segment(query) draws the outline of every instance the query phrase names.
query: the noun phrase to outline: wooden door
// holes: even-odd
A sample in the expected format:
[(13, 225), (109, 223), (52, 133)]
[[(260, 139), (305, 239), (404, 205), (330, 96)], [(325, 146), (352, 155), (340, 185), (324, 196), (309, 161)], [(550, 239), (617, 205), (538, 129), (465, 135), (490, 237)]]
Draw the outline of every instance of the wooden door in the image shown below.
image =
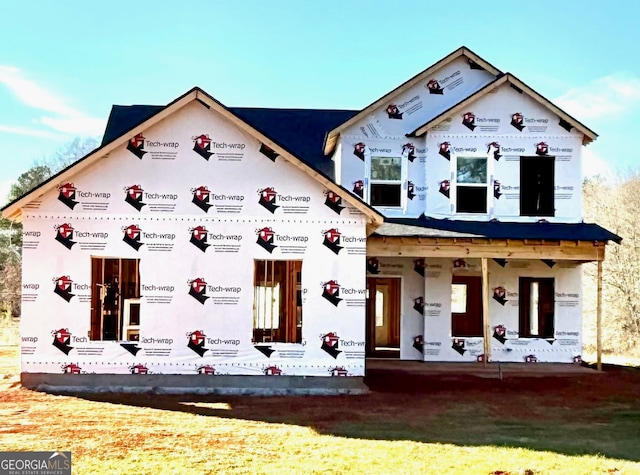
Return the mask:
[(482, 280), (480, 276), (462, 276), (454, 275), (452, 281), (452, 337), (483, 337), (483, 317), (482, 294)]
[(367, 278), (367, 338), (366, 347), (368, 356), (376, 356), (399, 357), (400, 339), (400, 278)]

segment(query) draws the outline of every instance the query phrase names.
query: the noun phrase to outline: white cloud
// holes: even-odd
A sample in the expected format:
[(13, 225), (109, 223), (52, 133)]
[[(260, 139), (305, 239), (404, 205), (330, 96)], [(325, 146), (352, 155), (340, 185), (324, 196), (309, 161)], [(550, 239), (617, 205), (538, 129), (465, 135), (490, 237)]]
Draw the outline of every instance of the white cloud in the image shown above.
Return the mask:
[(73, 116), (81, 115), (79, 112), (67, 106), (62, 99), (31, 80), (24, 78), (18, 68), (0, 65), (0, 83), (4, 84), (19, 100), (28, 106), (62, 115)]
[(62, 118), (42, 117), (40, 120), (41, 123), (61, 132), (69, 134), (88, 135), (96, 136), (103, 134), (106, 124), (106, 120), (104, 119), (81, 117), (68, 117)]
[(19, 126), (8, 126), (0, 124), (0, 132), (6, 132), (4, 133), (19, 135), (58, 140), (63, 139), (67, 137), (66, 135), (45, 130), (42, 130)]
[[(56, 117), (43, 117), (35, 122), (67, 135), (99, 135), (103, 132), (106, 120), (87, 116), (81, 112), (67, 105), (65, 100), (34, 81), (25, 77), (19, 69), (11, 66), (0, 65), (0, 85), (4, 85), (18, 99), (27, 106), (54, 114)], [(61, 135), (50, 131), (33, 129), (16, 126), (0, 126), (0, 130), (9, 133), (45, 137), (51, 137), (51, 133), (59, 139)]]
[(553, 101), (558, 106), (573, 116), (584, 119), (614, 116), (629, 113), (640, 105), (640, 78), (619, 74), (614, 74), (594, 80), (590, 83), (573, 88)]

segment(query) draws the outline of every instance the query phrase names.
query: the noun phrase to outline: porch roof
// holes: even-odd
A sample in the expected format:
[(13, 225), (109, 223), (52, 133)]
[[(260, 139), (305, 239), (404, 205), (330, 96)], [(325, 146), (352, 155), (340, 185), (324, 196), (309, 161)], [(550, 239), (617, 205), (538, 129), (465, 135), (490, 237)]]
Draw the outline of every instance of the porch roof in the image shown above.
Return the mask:
[(466, 221), (430, 218), (422, 215), (418, 218), (385, 218), (384, 224), (377, 229), (373, 236), (390, 237), (468, 238), (560, 241), (581, 241), (604, 242), (613, 241), (619, 244), (623, 241), (621, 237), (594, 223), (551, 223), (547, 222), (525, 223), (490, 221)]

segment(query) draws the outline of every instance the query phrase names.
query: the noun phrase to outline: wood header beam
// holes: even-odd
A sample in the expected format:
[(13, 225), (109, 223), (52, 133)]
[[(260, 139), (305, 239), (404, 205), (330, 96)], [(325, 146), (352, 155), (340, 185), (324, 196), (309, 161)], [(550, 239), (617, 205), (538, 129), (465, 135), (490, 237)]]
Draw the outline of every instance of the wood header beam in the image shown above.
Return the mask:
[(504, 240), (477, 238), (463, 240), (451, 238), (377, 237), (368, 238), (367, 245), (367, 255), (379, 257), (405, 257), (478, 258), (527, 259), (569, 260), (576, 261), (603, 261), (605, 256), (605, 243), (601, 242), (581, 241), (544, 241)]

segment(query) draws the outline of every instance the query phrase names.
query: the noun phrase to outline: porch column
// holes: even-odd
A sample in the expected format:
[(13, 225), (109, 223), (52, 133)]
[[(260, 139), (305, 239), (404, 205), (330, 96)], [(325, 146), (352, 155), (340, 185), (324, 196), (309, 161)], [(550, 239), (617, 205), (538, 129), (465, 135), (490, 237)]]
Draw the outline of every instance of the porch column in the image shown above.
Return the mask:
[(482, 296), (483, 318), (483, 329), (484, 351), (484, 366), (487, 367), (489, 356), (489, 338), (490, 334), (489, 327), (489, 293), (488, 270), (488, 263), (486, 257), (481, 258), (482, 276)]
[(598, 259), (597, 264), (597, 343), (597, 370), (602, 372), (602, 271), (603, 261)]

